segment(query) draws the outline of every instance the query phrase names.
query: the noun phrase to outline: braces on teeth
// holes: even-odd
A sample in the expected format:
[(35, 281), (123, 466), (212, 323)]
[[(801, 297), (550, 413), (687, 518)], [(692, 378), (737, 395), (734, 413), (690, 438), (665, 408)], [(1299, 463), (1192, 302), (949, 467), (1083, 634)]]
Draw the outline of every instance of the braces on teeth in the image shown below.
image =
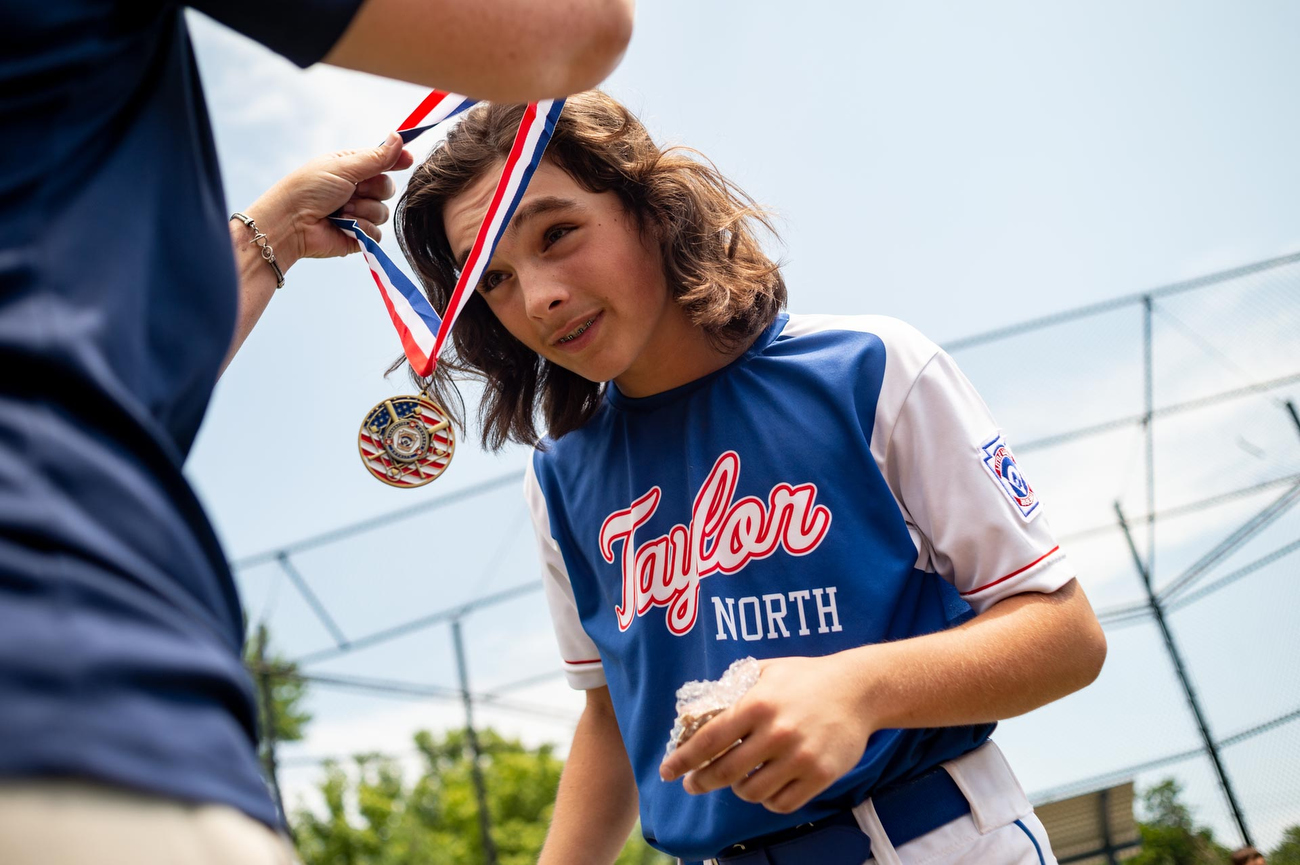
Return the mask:
[(572, 335), (561, 337), (558, 342), (563, 343), (571, 341), (581, 336), (590, 325), (594, 322), (594, 318), (587, 321), (578, 328), (576, 330)]

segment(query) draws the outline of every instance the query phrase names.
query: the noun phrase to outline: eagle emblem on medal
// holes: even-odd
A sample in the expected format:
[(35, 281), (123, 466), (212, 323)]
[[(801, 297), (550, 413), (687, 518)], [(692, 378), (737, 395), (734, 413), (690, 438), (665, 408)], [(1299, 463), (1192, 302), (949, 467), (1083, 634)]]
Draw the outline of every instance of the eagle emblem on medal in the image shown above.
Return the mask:
[(391, 397), (378, 404), (367, 414), (359, 432), (358, 442), (360, 455), (368, 471), (376, 478), (391, 486), (402, 488), (418, 487), (433, 481), (447, 468), (454, 453), (455, 443), (454, 431), (447, 413), (437, 404), (424, 395)]

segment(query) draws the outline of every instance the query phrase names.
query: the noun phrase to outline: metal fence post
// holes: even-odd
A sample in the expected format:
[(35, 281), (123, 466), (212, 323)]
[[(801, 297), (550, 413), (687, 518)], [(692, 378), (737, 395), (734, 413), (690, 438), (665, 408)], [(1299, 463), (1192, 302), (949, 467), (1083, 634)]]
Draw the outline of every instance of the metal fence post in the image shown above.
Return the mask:
[(1111, 829), (1110, 808), (1110, 788), (1104, 788), (1100, 791), (1098, 802), (1100, 822), (1105, 855), (1107, 865), (1118, 865)]
[(451, 625), (462, 696), (466, 718), (466, 731), (471, 753), (471, 775), (475, 789), (478, 808), (478, 817), (485, 858), (487, 865), (497, 865), (497, 852), (492, 838), (485, 784), (480, 763), (481, 751), (473, 720), (473, 704), (469, 685), (460, 618), (453, 618)]
[(1245, 819), (1225, 769), (1183, 662), (1165, 618), (1163, 608), (1155, 594), (1149, 572), (1144, 565), (1133, 541), (1130, 529), (1120, 504), (1116, 501), (1114, 508), (1130, 552), (1141, 577), (1147, 596), (1149, 606), (1158, 625), (1185, 696), (1196, 722), (1206, 750), (1210, 757), (1244, 844), (1249, 845), (1253, 844)]
[(1153, 332), (1153, 296), (1149, 293), (1143, 296), (1143, 337), (1144, 415), (1143, 422), (1145, 442), (1147, 525), (1147, 557), (1145, 571), (1149, 574), (1154, 573), (1156, 505), (1155, 507), (1154, 387)]
[(277, 718), (274, 703), (271, 671), (266, 661), (267, 631), (265, 624), (260, 624), (257, 631), (256, 658), (256, 674), (260, 697), (263, 750), (263, 766), (275, 797), (275, 803), (280, 812), (281, 819), (287, 827), (288, 821), (278, 780), (278, 768), (276, 750), (277, 740), (276, 736)]

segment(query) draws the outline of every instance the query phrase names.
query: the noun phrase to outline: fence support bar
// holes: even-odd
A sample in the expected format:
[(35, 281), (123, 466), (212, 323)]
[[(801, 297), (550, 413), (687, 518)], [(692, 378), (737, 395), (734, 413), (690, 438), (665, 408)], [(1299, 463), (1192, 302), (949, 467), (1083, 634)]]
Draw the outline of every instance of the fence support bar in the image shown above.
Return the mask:
[(479, 825), (482, 839), (486, 865), (497, 865), (498, 860), (496, 848), (492, 839), (485, 785), (480, 763), (481, 751), (473, 720), (473, 702), (470, 691), (460, 618), (452, 619), (451, 625), (460, 683), (466, 718), (466, 730), (471, 752), (471, 774), (476, 794)]
[(1105, 851), (1107, 865), (1119, 865), (1116, 858), (1111, 829), (1109, 800), (1110, 788), (1104, 788), (1099, 791), (1098, 804), (1103, 844)]
[(277, 732), (278, 720), (275, 707), (273, 686), (271, 680), (271, 672), (267, 664), (266, 655), (268, 633), (265, 623), (258, 625), (256, 640), (256, 677), (259, 691), (261, 714), (260, 722), (262, 729), (264, 770), (275, 798), (275, 804), (286, 827), (289, 826), (288, 816), (285, 810), (278, 775), (277, 748)]
[(1227, 800), (1244, 844), (1249, 845), (1253, 844), (1245, 819), (1218, 751), (1177, 647), (1165, 618), (1163, 609), (1154, 592), (1150, 575), (1137, 550), (1120, 503), (1116, 501), (1114, 508), (1131, 554), (1142, 580), (1153, 615), (1159, 627), (1176, 673), (1203, 740), (1204, 746), (1213, 764), (1222, 790)]

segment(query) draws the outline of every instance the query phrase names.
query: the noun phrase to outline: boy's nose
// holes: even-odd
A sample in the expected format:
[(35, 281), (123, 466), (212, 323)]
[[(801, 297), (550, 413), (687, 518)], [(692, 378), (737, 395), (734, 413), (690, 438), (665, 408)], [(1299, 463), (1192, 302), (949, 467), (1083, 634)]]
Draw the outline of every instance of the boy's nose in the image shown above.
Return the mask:
[(562, 306), (569, 297), (569, 290), (562, 284), (557, 281), (535, 276), (530, 279), (525, 279), (523, 287), (527, 312), (532, 317), (543, 318)]

